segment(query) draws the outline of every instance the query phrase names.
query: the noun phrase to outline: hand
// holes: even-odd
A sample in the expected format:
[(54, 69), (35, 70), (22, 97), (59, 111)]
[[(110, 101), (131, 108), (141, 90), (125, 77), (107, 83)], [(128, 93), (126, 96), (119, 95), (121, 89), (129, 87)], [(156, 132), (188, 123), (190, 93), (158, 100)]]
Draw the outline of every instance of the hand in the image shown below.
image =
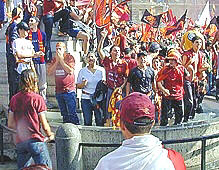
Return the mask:
[(46, 137), (44, 141), (47, 142), (49, 142), (55, 139), (55, 134), (52, 132), (49, 137)]
[(170, 94), (169, 90), (167, 89), (166, 88), (163, 92), (165, 96), (169, 96)]
[(88, 82), (87, 78), (86, 80), (85, 78), (83, 81), (82, 79), (83, 86), (86, 86)]
[(108, 31), (104, 28), (101, 32), (101, 36), (104, 38), (106, 38), (106, 37), (108, 33)]
[(35, 57), (39, 57), (44, 55), (45, 54), (41, 51), (39, 51), (35, 53), (34, 56)]

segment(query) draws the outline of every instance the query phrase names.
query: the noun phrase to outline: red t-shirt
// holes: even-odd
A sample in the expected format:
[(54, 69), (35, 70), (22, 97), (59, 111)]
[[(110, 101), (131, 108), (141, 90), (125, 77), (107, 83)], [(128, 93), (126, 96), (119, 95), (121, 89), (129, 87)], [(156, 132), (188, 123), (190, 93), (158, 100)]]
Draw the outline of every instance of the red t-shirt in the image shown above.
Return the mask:
[(132, 57), (126, 56), (123, 58), (128, 64), (129, 71), (130, 71), (137, 66), (137, 61), (136, 60), (131, 58)]
[[(194, 68), (195, 66), (194, 62), (192, 65), (195, 71), (196, 69), (197, 71), (196, 75), (199, 76), (200, 74), (199, 69), (202, 68), (203, 62), (203, 55), (204, 55), (200, 50), (198, 53), (198, 58), (199, 62), (198, 60), (197, 68)], [(194, 57), (195, 53), (193, 49), (192, 49), (190, 50), (189, 50), (185, 52), (184, 52), (183, 56), (187, 56), (187, 60), (186, 63), (190, 62), (189, 61), (192, 57), (193, 55)]]
[[(162, 71), (162, 75), (167, 75), (169, 76), (165, 76), (163, 80), (164, 82), (163, 86), (170, 91), (170, 96), (162, 96), (165, 98), (172, 100), (181, 100), (183, 99), (184, 89), (183, 87), (184, 83), (184, 74), (185, 68), (181, 65), (179, 65), (175, 68), (174, 68), (167, 66), (163, 69), (160, 71)], [(162, 81), (162, 79), (161, 79), (157, 81)], [(160, 74), (159, 72), (158, 74)]]
[(46, 15), (50, 14), (53, 15), (54, 15), (54, 11), (55, 13), (57, 9), (56, 10), (56, 6), (53, 0), (44, 0), (43, 5), (44, 9), (43, 12), (43, 16)]
[(10, 101), (10, 109), (14, 114), (16, 125), (16, 131), (17, 129), (16, 138), (16, 143), (19, 143), (25, 141), (29, 139), (37, 139), (40, 141), (44, 141), (44, 137), (42, 133), (40, 131), (40, 126), (39, 113), (43, 112), (47, 110), (43, 97), (33, 92), (19, 92), (15, 95), (14, 95)]
[(110, 88), (115, 89), (117, 87), (121, 87), (121, 86), (124, 82), (125, 78), (127, 78), (129, 73), (128, 64), (123, 60), (119, 60), (114, 66), (113, 61), (111, 58), (105, 57), (105, 58), (102, 62), (106, 71), (106, 78), (107, 86)]
[[(76, 89), (75, 80), (75, 75), (73, 74), (68, 74), (61, 65), (59, 62), (56, 68), (55, 75), (56, 89), (56, 93), (59, 93), (68, 92), (72, 91)], [(69, 54), (66, 54), (65, 59), (64, 57), (64, 62), (70, 66), (72, 68), (74, 68), (75, 64), (75, 60), (73, 56)], [(55, 63), (55, 58), (52, 59), (51, 64)]]

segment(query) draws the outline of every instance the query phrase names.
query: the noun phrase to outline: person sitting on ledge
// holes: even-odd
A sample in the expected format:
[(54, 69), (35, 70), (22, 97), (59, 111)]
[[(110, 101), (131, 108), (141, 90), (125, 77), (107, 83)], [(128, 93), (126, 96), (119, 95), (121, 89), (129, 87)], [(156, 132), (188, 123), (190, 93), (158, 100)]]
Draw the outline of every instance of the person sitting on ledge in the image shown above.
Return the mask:
[(155, 108), (150, 99), (147, 95), (137, 92), (133, 92), (128, 96), (123, 99), (120, 105), (121, 126), (121, 130), (125, 140), (119, 148), (100, 159), (98, 164), (94, 170), (123, 170), (121, 169), (131, 170), (135, 169), (140, 170), (185, 170), (186, 168), (183, 157), (177, 152), (173, 150), (168, 149), (164, 149), (159, 139), (151, 134), (151, 130), (155, 122)]

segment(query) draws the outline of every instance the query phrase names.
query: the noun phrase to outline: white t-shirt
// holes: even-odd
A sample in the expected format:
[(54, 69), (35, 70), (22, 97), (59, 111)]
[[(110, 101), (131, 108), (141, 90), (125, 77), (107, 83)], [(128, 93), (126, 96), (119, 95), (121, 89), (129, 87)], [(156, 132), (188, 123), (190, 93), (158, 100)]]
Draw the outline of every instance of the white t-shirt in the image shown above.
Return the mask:
[[(79, 72), (77, 79), (77, 84), (80, 84), (84, 81), (82, 80), (87, 80), (88, 82), (87, 84), (82, 90), (90, 94), (93, 94), (95, 91), (97, 84), (100, 80), (106, 80), (105, 75), (106, 77), (105, 71), (103, 67), (97, 66), (95, 73), (93, 73), (86, 67), (82, 68)], [(90, 99), (90, 95), (84, 94), (82, 92), (82, 94), (81, 98), (84, 99)]]
[(174, 166), (172, 162), (168, 157), (168, 152), (167, 150), (162, 148), (162, 145), (160, 140), (156, 137), (152, 135), (146, 135), (142, 136), (135, 136), (130, 139), (126, 139), (119, 148), (108, 154), (102, 158), (100, 160), (95, 170), (175, 170)]
[[(32, 56), (33, 54), (34, 47), (33, 46), (31, 41), (29, 40), (27, 40), (23, 38), (19, 38), (15, 40), (14, 40), (12, 44), (13, 54), (16, 54), (16, 52), (22, 55), (27, 55)], [(17, 71), (20, 75), (21, 73), (21, 72), (27, 69), (30, 69), (30, 64), (19, 63), (17, 69)], [(22, 59), (26, 62), (31, 62), (32, 60), (32, 58), (24, 58), (26, 59)]]

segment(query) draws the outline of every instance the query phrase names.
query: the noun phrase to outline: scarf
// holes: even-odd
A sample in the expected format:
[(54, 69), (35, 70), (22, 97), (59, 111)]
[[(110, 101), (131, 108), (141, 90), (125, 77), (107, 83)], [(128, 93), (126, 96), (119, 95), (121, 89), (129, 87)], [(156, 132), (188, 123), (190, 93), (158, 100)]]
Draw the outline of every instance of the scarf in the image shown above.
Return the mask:
[[(39, 44), (38, 42), (39, 47), (39, 51), (42, 51), (45, 55), (45, 48), (43, 44), (42, 38), (42, 34), (40, 30), (38, 28), (37, 30), (37, 34), (38, 40)], [(28, 36), (28, 38), (31, 42), (32, 40), (32, 31), (30, 30)], [(44, 57), (45, 56), (41, 56), (40, 58), (40, 62), (43, 62), (41, 63), (45, 62)]]

